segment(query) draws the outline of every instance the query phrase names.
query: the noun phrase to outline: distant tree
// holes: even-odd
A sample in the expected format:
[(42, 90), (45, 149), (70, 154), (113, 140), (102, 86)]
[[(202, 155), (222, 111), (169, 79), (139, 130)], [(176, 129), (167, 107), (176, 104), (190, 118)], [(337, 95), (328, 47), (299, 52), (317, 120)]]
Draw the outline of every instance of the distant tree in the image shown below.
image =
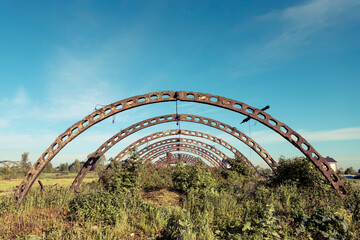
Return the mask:
[(346, 169), (344, 173), (345, 174), (355, 174), (355, 169), (354, 171), (353, 167), (350, 167)]
[(69, 166), (69, 168), (70, 172), (74, 172), (78, 173), (80, 170), (82, 166), (81, 162), (77, 159)]
[(69, 171), (69, 167), (68, 163), (64, 163), (66, 164), (60, 164), (59, 169), (60, 172), (65, 172)]
[(98, 160), (95, 165), (94, 168), (95, 171), (98, 172), (102, 172), (104, 171), (106, 167), (105, 165), (106, 163), (106, 159), (105, 155), (102, 155)]
[(29, 158), (29, 152), (24, 152), (21, 156), (21, 166), (27, 170), (30, 168), (31, 164), (29, 161), (28, 156)]
[(48, 163), (43, 170), (44, 173), (50, 173), (54, 172), (54, 167), (53, 169), (52, 163)]

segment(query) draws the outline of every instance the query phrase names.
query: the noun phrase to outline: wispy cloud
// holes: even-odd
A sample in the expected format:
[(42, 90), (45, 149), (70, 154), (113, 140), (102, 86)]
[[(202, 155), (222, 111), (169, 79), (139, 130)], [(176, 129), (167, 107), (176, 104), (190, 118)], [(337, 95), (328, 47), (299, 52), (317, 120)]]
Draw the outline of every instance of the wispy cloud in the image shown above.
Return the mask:
[[(236, 78), (241, 75), (254, 74), (272, 69), (280, 63), (297, 57), (304, 54), (307, 49), (311, 47), (328, 32), (334, 33), (346, 30), (359, 23), (360, 19), (360, 1), (356, 0), (310, 0), (300, 4), (283, 9), (272, 11), (263, 15), (255, 17), (253, 22), (254, 28), (258, 28), (258, 37), (253, 40), (254, 44), (248, 46), (240, 52), (236, 52), (235, 61), (235, 66), (232, 70), (231, 75)], [(328, 38), (328, 42), (333, 40)], [(340, 33), (337, 37), (341, 37)]]
[[(338, 141), (355, 140), (360, 140), (360, 127), (356, 127), (352, 128), (346, 128), (333, 130), (321, 131), (316, 131), (298, 130), (297, 132), (303, 136), (307, 141), (312, 142)], [(278, 134), (270, 130), (260, 131), (254, 132), (250, 135), (255, 139), (261, 139), (261, 142), (268, 143), (280, 142), (283, 139)]]
[(347, 23), (352, 22), (359, 18), (360, 2), (357, 0), (344, 0), (340, 1), (326, 0), (312, 0), (300, 5), (291, 7), (278, 11), (274, 11), (262, 16), (257, 17), (261, 21), (265, 21), (279, 24), (282, 29), (279, 33), (260, 48), (257, 54), (259, 58), (270, 59), (281, 57), (288, 57), (289, 54), (293, 54), (297, 47), (310, 44), (313, 37), (321, 31), (331, 27), (337, 27)]

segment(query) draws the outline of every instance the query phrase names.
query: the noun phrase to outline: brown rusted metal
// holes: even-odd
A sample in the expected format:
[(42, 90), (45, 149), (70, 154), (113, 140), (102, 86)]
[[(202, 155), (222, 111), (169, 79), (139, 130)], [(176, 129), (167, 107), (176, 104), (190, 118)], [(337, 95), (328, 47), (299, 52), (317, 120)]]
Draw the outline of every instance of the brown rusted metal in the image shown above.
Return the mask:
[[(139, 152), (140, 156), (140, 158), (145, 159), (147, 164), (149, 157), (150, 159), (152, 155), (165, 149), (180, 147), (183, 148), (188, 148), (196, 150), (201, 152), (205, 154), (210, 157), (213, 161), (210, 163), (216, 166), (220, 166), (224, 168), (226, 167), (222, 162), (221, 156), (219, 159), (217, 156), (210, 152), (210, 151), (214, 151), (213, 149), (209, 151), (205, 149), (200, 145), (193, 145), (185, 143), (180, 142), (178, 142), (182, 140), (174, 138), (169, 141), (167, 140), (160, 141), (151, 145), (149, 145), (150, 148), (147, 147), (142, 150)], [(223, 155), (225, 159), (227, 158), (225, 154), (222, 153), (218, 153)]]
[[(176, 121), (183, 121), (196, 123), (201, 124), (215, 128), (225, 132), (231, 135), (244, 143), (257, 153), (270, 167), (272, 169), (275, 171), (277, 164), (273, 159), (268, 152), (267, 152), (257, 143), (252, 139), (245, 134), (235, 128), (216, 120), (195, 115), (185, 114), (170, 114), (148, 119), (132, 125), (116, 134), (102, 144), (90, 157), (85, 163), (77, 176), (72, 184), (72, 188), (76, 189), (78, 188), (88, 172), (94, 165), (100, 157), (102, 155), (117, 143), (128, 136), (138, 131), (148, 127), (163, 123), (171, 122)], [(189, 134), (191, 132), (184, 132)]]
[(17, 169), (18, 168), (22, 169), (22, 171), (26, 173), (26, 169), (22, 166), (20, 161), (15, 161), (3, 160), (5, 161), (0, 161), (0, 164), (2, 164), (7, 168), (10, 170), (12, 170), (12, 169), (15, 165)]
[[(197, 140), (186, 138), (167, 138), (169, 139), (162, 140), (154, 143), (138, 151), (140, 158), (146, 153), (151, 150), (167, 144), (180, 143), (185, 143), (191, 145), (196, 145), (207, 149), (211, 151), (222, 159), (226, 159), (228, 158), (223, 152), (212, 146), (203, 142)], [(220, 165), (224, 165), (225, 168), (225, 166), (221, 161), (216, 162)]]
[(43, 196), (44, 189), (44, 185), (43, 184), (39, 179), (38, 182), (40, 186), (40, 195)]
[[(213, 162), (212, 158), (211, 158), (206, 154), (200, 151), (194, 149), (188, 148), (183, 148), (175, 147), (173, 148), (163, 149), (163, 150), (156, 153), (148, 158), (147, 157), (146, 163), (150, 163), (151, 162), (157, 158), (167, 153), (176, 152), (186, 152), (194, 154), (206, 160), (211, 163), (212, 162)], [(217, 168), (220, 166), (214, 163), (213, 165), (214, 167), (212, 168)], [(203, 159), (202, 161), (204, 161)]]
[(302, 136), (285, 124), (277, 120), (270, 115), (259, 109), (250, 106), (242, 102), (220, 96), (203, 93), (187, 91), (161, 91), (132, 97), (110, 104), (90, 114), (80, 121), (76, 123), (66, 130), (63, 134), (59, 135), (56, 139), (50, 146), (33, 165), (16, 191), (14, 197), (18, 204), (22, 203), (29, 190), (41, 172), (45, 167), (56, 155), (63, 147), (83, 132), (92, 126), (105, 119), (116, 114), (135, 107), (161, 102), (175, 101), (196, 102), (216, 106), (236, 112), (240, 113), (258, 121), (278, 133), (302, 152), (318, 169), (338, 192), (341, 198), (347, 196), (348, 192), (341, 180), (332, 169), (327, 162)]
[(122, 159), (128, 154), (130, 150), (134, 148), (138, 148), (144, 144), (156, 139), (172, 136), (179, 135), (183, 135), (202, 138), (206, 139), (221, 145), (231, 151), (237, 157), (241, 160), (244, 161), (247, 166), (251, 169), (252, 169), (256, 170), (252, 163), (238, 150), (232, 146), (227, 142), (221, 139), (209, 134), (197, 131), (185, 130), (173, 129), (169, 129), (171, 130), (166, 130), (154, 133), (146, 136), (138, 140), (131, 144), (123, 150), (114, 158), (116, 161), (120, 161)]
[(178, 162), (182, 162), (187, 164), (191, 166), (197, 164), (199, 161), (197, 157), (187, 154), (175, 154), (167, 153), (166, 155), (168, 156), (161, 158), (160, 158), (151, 165), (150, 166), (151, 168), (155, 168), (163, 166), (168, 166), (172, 164), (176, 164)]

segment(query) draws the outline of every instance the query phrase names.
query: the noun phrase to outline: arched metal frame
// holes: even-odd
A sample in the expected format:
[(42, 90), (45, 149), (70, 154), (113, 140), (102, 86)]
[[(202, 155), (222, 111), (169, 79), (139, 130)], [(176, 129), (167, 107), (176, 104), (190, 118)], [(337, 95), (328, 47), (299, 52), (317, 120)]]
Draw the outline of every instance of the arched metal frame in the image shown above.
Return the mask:
[[(211, 151), (212, 152), (217, 155), (222, 159), (227, 159), (228, 157), (221, 151), (214, 147), (210, 145), (200, 141), (187, 138), (167, 138), (169, 139), (162, 140), (154, 143), (138, 151), (139, 157), (141, 158), (143, 154), (147, 153), (149, 151), (157, 148), (164, 145), (178, 143), (185, 143), (191, 145), (196, 145)], [(222, 165), (224, 164), (220, 161), (217, 160), (220, 158), (216, 157), (217, 161), (216, 161), (218, 165)]]
[(26, 170), (22, 165), (21, 167), (21, 162), (17, 161), (10, 161), (6, 160), (4, 161), (0, 161), (0, 164), (2, 164), (7, 168), (10, 170), (12, 170), (12, 167), (10, 165), (12, 164), (16, 166), (17, 168), (21, 168), (22, 170), (22, 171), (26, 172)]
[[(185, 148), (173, 147), (175, 148), (163, 149), (163, 150), (158, 152), (151, 156), (147, 159), (146, 163), (149, 163), (156, 159), (164, 154), (174, 152), (186, 152), (194, 154), (208, 161), (209, 162), (213, 161), (212, 160), (209, 156), (200, 151), (193, 149), (189, 148)], [(217, 168), (220, 166), (216, 165), (212, 168)]]
[(117, 161), (119, 161), (124, 158), (129, 151), (134, 148), (139, 148), (140, 146), (153, 140), (170, 136), (181, 135), (196, 137), (197, 137), (209, 140), (218, 144), (226, 148), (232, 152), (237, 157), (241, 160), (245, 162), (245, 163), (250, 169), (254, 169), (256, 170), (252, 163), (238, 150), (227, 142), (221, 139), (209, 134), (197, 131), (185, 130), (173, 129), (169, 129), (171, 130), (166, 130), (154, 133), (146, 136), (138, 140), (131, 144), (120, 152), (114, 159)]
[(85, 163), (77, 176), (72, 184), (72, 188), (77, 189), (80, 185), (82, 181), (85, 177), (87, 173), (95, 164), (100, 157), (107, 151), (117, 143), (128, 136), (138, 131), (148, 127), (163, 123), (171, 122), (176, 121), (183, 121), (197, 123), (212, 127), (220, 130), (226, 132), (244, 143), (256, 152), (273, 170), (276, 168), (277, 164), (267, 152), (258, 144), (252, 139), (238, 130), (226, 124), (209, 118), (205, 118), (200, 116), (187, 114), (170, 114), (148, 119), (132, 125), (116, 134), (112, 137), (106, 141), (94, 152)]
[(135, 107), (161, 102), (175, 101), (196, 102), (220, 107), (240, 113), (258, 121), (278, 133), (302, 152), (321, 172), (338, 192), (341, 197), (345, 197), (348, 193), (343, 183), (326, 161), (302, 136), (285, 124), (277, 120), (267, 113), (244, 103), (235, 100), (220, 96), (203, 93), (184, 91), (160, 91), (128, 98), (108, 105), (88, 115), (83, 119), (73, 125), (62, 134), (58, 136), (54, 142), (50, 146), (33, 165), (16, 191), (14, 197), (18, 204), (22, 203), (29, 190), (43, 169), (63, 147), (87, 129), (101, 121), (113, 115)]
[(151, 168), (155, 168), (166, 165), (174, 164), (178, 162), (183, 162), (191, 166), (195, 164), (199, 161), (197, 157), (187, 154), (171, 154), (171, 158), (166, 156), (162, 158), (160, 158), (155, 162), (151, 165)]
[(173, 148), (187, 148), (195, 150), (201, 152), (209, 157), (213, 161), (209, 162), (215, 167), (216, 166), (220, 166), (224, 168), (226, 167), (225, 165), (221, 163), (222, 158), (221, 160), (215, 155), (209, 151), (201, 147), (194, 145), (182, 143), (175, 143), (169, 144), (165, 143), (158, 146), (157, 148), (153, 149), (145, 149), (147, 150), (143, 152), (144, 155), (140, 158), (145, 159), (145, 163), (149, 162), (149, 158), (150, 158), (155, 154), (163, 150)]
[(89, 158), (84, 164), (78, 175), (76, 177), (72, 185), (72, 188), (76, 189), (78, 188), (88, 172), (96, 163), (99, 158), (107, 151), (112, 147), (123, 139), (132, 134), (138, 131), (148, 127), (163, 123), (178, 121), (190, 122), (195, 123), (201, 124), (212, 127), (225, 132), (231, 135), (244, 143), (257, 153), (270, 167), (274, 171), (275, 171), (277, 164), (273, 159), (268, 152), (267, 152), (256, 142), (245, 134), (235, 128), (216, 120), (195, 115), (185, 114), (169, 114), (152, 118), (136, 123), (125, 129), (116, 134), (102, 144)]

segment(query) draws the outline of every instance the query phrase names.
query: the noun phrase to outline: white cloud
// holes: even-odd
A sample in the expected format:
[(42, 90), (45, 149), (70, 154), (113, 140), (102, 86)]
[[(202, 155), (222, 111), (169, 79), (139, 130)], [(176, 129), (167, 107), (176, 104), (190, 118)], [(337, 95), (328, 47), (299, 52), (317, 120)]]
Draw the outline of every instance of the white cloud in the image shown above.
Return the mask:
[(285, 24), (285, 30), (280, 36), (272, 40), (268, 45), (269, 48), (276, 47), (293, 46), (301, 44), (307, 44), (308, 38), (313, 34), (325, 28), (341, 24), (348, 15), (350, 13), (360, 5), (360, 2), (356, 0), (343, 0), (339, 1), (329, 0), (314, 0), (302, 5), (288, 8), (280, 12), (277, 17)]
[[(254, 43), (245, 47), (239, 45), (241, 52), (235, 50), (233, 58), (234, 63), (229, 70), (229, 75), (234, 78), (256, 74), (276, 68), (280, 64), (287, 60), (292, 59), (309, 52), (314, 53), (319, 45), (319, 41), (328, 33), (333, 35), (327, 37), (326, 43), (325, 47), (333, 43), (342, 38), (341, 31), (347, 31), (360, 22), (360, 0), (311, 0), (282, 9), (269, 12), (263, 15), (255, 17), (251, 24), (259, 36), (253, 40)], [(345, 48), (348, 46), (341, 43), (341, 47)]]
[[(311, 143), (312, 142), (338, 141), (353, 140), (360, 140), (360, 127), (356, 127), (352, 128), (346, 128), (333, 130), (321, 131), (314, 131), (314, 132), (303, 130), (298, 130), (297, 132), (308, 141)], [(280, 142), (283, 138), (278, 134), (270, 130), (264, 131), (258, 131), (251, 134), (252, 138), (257, 139), (261, 139), (261, 142), (268, 143)]]

